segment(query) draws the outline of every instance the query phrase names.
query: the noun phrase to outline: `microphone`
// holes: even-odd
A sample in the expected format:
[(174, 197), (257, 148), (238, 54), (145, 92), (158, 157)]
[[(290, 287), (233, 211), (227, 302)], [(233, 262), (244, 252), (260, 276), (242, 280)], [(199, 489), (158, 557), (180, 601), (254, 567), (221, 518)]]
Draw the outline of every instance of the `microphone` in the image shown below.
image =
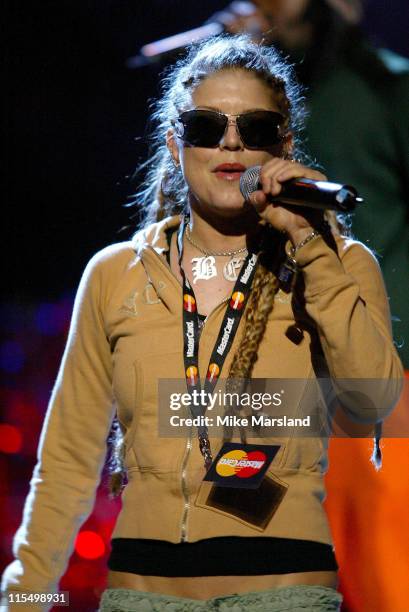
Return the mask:
[[(342, 213), (348, 213), (354, 210), (356, 206), (364, 201), (358, 194), (357, 190), (352, 186), (324, 181), (314, 180), (306, 178), (296, 178), (283, 183), (281, 193), (276, 196), (271, 196), (271, 201), (285, 204), (322, 210), (332, 210)], [(261, 189), (261, 185), (259, 179), (261, 166), (254, 166), (247, 169), (240, 178), (240, 190), (245, 200), (249, 200), (250, 196), (253, 192)]]
[(255, 9), (254, 5), (249, 1), (235, 0), (228, 5), (227, 9), (216, 12), (202, 25), (193, 29), (170, 36), (160, 40), (149, 43), (140, 48), (138, 55), (131, 57), (126, 60), (126, 66), (131, 69), (142, 67), (165, 58), (168, 54), (180, 51), (193, 42), (198, 42), (220, 34), (229, 29), (239, 18), (249, 18), (246, 29), (249, 34), (257, 38), (261, 38), (262, 34), (259, 22), (257, 18), (251, 19)]

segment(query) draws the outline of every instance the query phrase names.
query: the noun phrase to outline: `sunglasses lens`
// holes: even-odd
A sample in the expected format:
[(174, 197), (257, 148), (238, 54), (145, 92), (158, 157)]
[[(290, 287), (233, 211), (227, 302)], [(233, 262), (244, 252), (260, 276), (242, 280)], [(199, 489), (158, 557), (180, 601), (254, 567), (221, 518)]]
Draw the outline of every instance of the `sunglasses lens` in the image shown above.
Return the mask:
[(182, 113), (179, 119), (183, 125), (184, 129), (182, 137), (183, 141), (193, 146), (204, 147), (213, 147), (218, 145), (224, 134), (227, 123), (227, 117), (211, 111), (201, 110), (193, 110)]
[(243, 114), (237, 118), (237, 123), (241, 137), (246, 147), (257, 149), (265, 149), (277, 144), (281, 141), (280, 128), (283, 118), (281, 114), (270, 111), (256, 111)]

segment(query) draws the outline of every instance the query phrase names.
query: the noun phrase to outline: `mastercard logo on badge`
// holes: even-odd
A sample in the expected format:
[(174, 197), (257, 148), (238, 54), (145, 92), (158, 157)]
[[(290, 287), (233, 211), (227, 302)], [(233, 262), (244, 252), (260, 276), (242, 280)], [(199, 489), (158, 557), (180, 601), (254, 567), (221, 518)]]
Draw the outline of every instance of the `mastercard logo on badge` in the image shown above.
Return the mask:
[(198, 371), (197, 367), (193, 366), (189, 366), (186, 370), (186, 375), (187, 381), (189, 385), (193, 386), (197, 383), (198, 377)]
[(188, 294), (184, 294), (183, 299), (183, 304), (184, 310), (188, 311), (189, 312), (195, 312), (196, 310), (196, 301), (194, 297)]
[(209, 366), (207, 374), (207, 378), (210, 382), (212, 381), (219, 376), (220, 370), (219, 366), (217, 364), (213, 363), (209, 365)]
[(249, 444), (234, 442), (225, 442), (220, 449), (207, 472), (203, 480), (215, 483), (218, 487), (227, 487), (241, 489), (257, 489), (261, 484), (265, 476), (270, 465), (280, 448), (280, 445), (265, 445)]
[(259, 472), (263, 467), (267, 459), (266, 454), (263, 452), (258, 450), (247, 452), (242, 449), (235, 449), (223, 454), (217, 462), (216, 467), (217, 474), (223, 477), (235, 476), (241, 478), (248, 478), (253, 476)]
[(236, 310), (240, 310), (243, 306), (244, 305), (244, 301), (245, 295), (241, 292), (237, 291), (232, 294), (230, 302), (230, 307)]

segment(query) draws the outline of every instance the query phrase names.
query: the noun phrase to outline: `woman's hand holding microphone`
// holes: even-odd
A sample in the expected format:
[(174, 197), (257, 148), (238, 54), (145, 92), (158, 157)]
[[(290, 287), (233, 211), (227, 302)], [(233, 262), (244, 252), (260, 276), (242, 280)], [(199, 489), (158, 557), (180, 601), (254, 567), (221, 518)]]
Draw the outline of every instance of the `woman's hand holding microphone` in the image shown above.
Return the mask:
[(279, 201), (271, 203), (271, 197), (278, 197), (281, 191), (283, 183), (291, 179), (306, 178), (321, 181), (326, 181), (327, 177), (319, 171), (310, 168), (296, 161), (279, 158), (273, 158), (261, 167), (259, 181), (262, 188), (252, 193), (249, 198), (249, 202), (253, 205), (260, 217), (276, 229), (286, 233), (294, 246), (303, 241), (323, 220), (323, 211), (310, 208), (286, 206), (281, 205)]

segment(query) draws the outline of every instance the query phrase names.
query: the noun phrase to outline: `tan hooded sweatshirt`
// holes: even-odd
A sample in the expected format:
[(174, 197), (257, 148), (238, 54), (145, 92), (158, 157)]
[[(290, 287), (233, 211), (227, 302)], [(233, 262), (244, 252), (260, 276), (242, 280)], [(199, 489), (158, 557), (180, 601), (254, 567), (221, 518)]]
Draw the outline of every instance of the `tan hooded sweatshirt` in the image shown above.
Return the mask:
[[(86, 268), (76, 298), (68, 341), (43, 427), (30, 492), (26, 500), (22, 523), (15, 537), (13, 549), (16, 560), (5, 569), (1, 590), (54, 592), (66, 568), (78, 530), (91, 511), (106, 453), (106, 439), (116, 410), (125, 435), (126, 461), (129, 481), (123, 493), (123, 505), (113, 536), (120, 538), (152, 538), (174, 542), (198, 540), (218, 536), (254, 536), (294, 538), (331, 543), (331, 537), (322, 504), (324, 497), (323, 477), (326, 467), (326, 439), (288, 437), (279, 439), (280, 449), (268, 470), (287, 484), (287, 493), (264, 532), (241, 520), (200, 506), (197, 495), (204, 475), (203, 461), (196, 439), (158, 437), (158, 379), (183, 378), (182, 289), (166, 262), (164, 253), (168, 248), (164, 229), (180, 224), (179, 217), (171, 217), (153, 225), (136, 235), (133, 241), (112, 245), (95, 255)], [(388, 303), (379, 267), (371, 252), (360, 243), (341, 237), (336, 239), (338, 254), (320, 236), (299, 249), (295, 257), (304, 277), (305, 318), (309, 320), (300, 342), (296, 343), (287, 330), (295, 322), (291, 296), (279, 289), (253, 371), (253, 378), (305, 379), (305, 387), (298, 400), (301, 406), (308, 382), (316, 378), (317, 369), (336, 379), (389, 379), (387, 397), (373, 397), (373, 404), (346, 400), (345, 409), (358, 421), (368, 423), (377, 421), (392, 410), (401, 389), (402, 367), (392, 341)], [(199, 368), (204, 375), (225, 311), (225, 301), (208, 316), (200, 338)], [(244, 316), (222, 372), (226, 376), (239, 342), (244, 321)], [(269, 444), (278, 440), (252, 438), (252, 442)], [(46, 610), (50, 607), (30, 605), (25, 610)], [(222, 440), (211, 439), (215, 455)]]

